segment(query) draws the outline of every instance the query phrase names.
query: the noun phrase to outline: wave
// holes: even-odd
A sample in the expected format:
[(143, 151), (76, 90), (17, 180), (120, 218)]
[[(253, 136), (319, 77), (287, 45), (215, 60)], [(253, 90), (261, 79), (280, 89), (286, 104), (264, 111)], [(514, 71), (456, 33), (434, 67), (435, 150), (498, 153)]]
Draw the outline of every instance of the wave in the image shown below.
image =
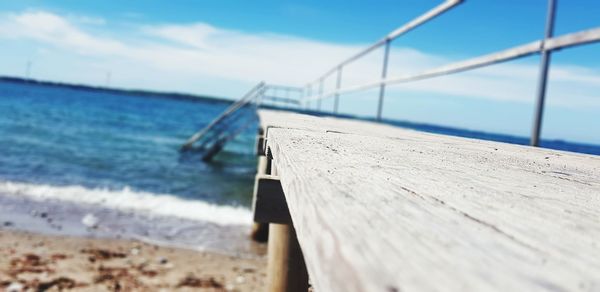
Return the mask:
[(91, 205), (124, 211), (140, 212), (152, 216), (164, 216), (209, 222), (221, 225), (249, 225), (252, 217), (250, 210), (243, 207), (225, 206), (213, 204), (201, 201), (184, 199), (168, 194), (158, 194), (149, 192), (135, 191), (127, 187), (120, 190), (112, 190), (104, 188), (88, 188), (76, 185), (70, 186), (57, 186), (42, 184), (32, 184), (8, 181), (0, 181), (0, 194), (26, 197), (37, 201), (56, 200)]

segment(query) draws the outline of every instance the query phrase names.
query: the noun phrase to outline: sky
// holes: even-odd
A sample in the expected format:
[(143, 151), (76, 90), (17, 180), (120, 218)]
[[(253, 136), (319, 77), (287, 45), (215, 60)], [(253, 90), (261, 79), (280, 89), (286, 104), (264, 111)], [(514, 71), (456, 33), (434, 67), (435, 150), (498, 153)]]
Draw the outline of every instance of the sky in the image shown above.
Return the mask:
[[(116, 87), (167, 91), (237, 98), (259, 81), (276, 84), (303, 86), (348, 57), (440, 3), (432, 0), (326, 1), (267, 1), (131, 0), (127, 1), (31, 0), (2, 0), (0, 4), (0, 76), (25, 76), (30, 62), (30, 76), (35, 79)], [(515, 135), (526, 136), (530, 134), (538, 73), (539, 55), (449, 76), (391, 86), (387, 89), (383, 117), (388, 118)], [(538, 40), (543, 36), (546, 8), (546, 0), (467, 0), (456, 8), (394, 41), (392, 45), (388, 77), (413, 73)], [(600, 43), (560, 51), (553, 54), (542, 138), (600, 144)], [(558, 0), (555, 35), (600, 27), (600, 0)], [(376, 80), (381, 72), (382, 50), (376, 50), (343, 70), (342, 85), (349, 86)], [(340, 112), (372, 117), (376, 113), (378, 90), (341, 95)], [(334, 77), (325, 80), (325, 91), (334, 87)], [(331, 110), (333, 102), (330, 98), (322, 103), (323, 110)]]

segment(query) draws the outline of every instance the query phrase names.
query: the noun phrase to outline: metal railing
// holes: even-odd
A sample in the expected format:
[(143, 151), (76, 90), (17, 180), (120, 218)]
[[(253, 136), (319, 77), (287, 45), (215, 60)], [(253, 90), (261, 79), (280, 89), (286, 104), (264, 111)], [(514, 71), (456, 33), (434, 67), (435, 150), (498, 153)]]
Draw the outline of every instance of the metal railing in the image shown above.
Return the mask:
[(230, 117), (240, 109), (249, 104), (255, 101), (261, 91), (264, 90), (265, 85), (264, 82), (260, 82), (249, 91), (241, 98), (232, 104), (224, 111), (218, 116), (214, 119), (205, 127), (193, 135), (182, 145), (181, 150), (187, 150), (192, 149), (194, 143), (207, 136), (212, 130), (216, 128), (220, 125), (225, 123), (229, 117)]
[[(429, 11), (395, 30), (373, 44), (330, 69), (314, 81), (307, 84), (304, 88), (276, 85), (267, 85), (263, 82), (259, 83), (240, 99), (231, 105), (208, 125), (190, 137), (186, 143), (182, 146), (182, 150), (200, 149), (203, 153), (203, 160), (209, 160), (221, 150), (226, 142), (232, 139), (245, 128), (244, 124), (239, 123), (241, 109), (245, 108), (250, 105), (256, 108), (260, 106), (273, 106), (281, 108), (295, 108), (308, 107), (311, 101), (317, 101), (317, 110), (321, 111), (321, 101), (327, 98), (334, 97), (333, 110), (334, 115), (338, 113), (340, 94), (363, 91), (368, 89), (379, 88), (378, 103), (376, 117), (380, 122), (382, 115), (386, 86), (437, 77), (462, 72), (509, 61), (541, 53), (541, 59), (533, 126), (530, 142), (532, 146), (538, 146), (540, 133), (551, 53), (558, 50), (585, 44), (600, 42), (600, 27), (554, 37), (553, 34), (555, 13), (557, 0), (548, 0), (548, 7), (545, 34), (543, 39), (486, 55), (454, 63), (412, 74), (388, 77), (387, 73), (391, 42), (406, 33), (428, 22), (464, 2), (464, 0), (448, 0)], [(383, 45), (384, 53), (380, 78), (376, 80), (362, 84), (342, 88), (342, 69)], [(337, 74), (335, 90), (324, 92), (324, 81), (335, 73)]]
[(251, 118), (243, 110), (249, 107), (253, 108), (252, 112), (255, 113), (255, 109), (261, 105), (268, 105), (286, 108), (300, 107), (300, 99), (303, 93), (302, 89), (288, 86), (270, 85), (260, 82), (238, 100), (233, 103), (214, 119), (206, 126), (191, 136), (181, 147), (181, 151), (189, 151), (200, 152), (202, 160), (209, 161), (222, 150), (225, 144), (237, 136), (251, 124)]
[[(553, 37), (555, 13), (557, 0), (548, 0), (546, 26), (544, 38), (533, 42), (490, 54), (423, 71), (419, 73), (388, 77), (387, 73), (391, 42), (406, 33), (420, 26), (464, 2), (463, 0), (448, 0), (403, 26), (395, 30), (365, 49), (338, 64), (313, 81), (308, 83), (304, 89), (303, 106), (309, 107), (311, 101), (317, 101), (317, 110), (320, 110), (322, 99), (334, 97), (333, 114), (338, 112), (340, 94), (356, 92), (379, 87), (378, 103), (376, 117), (379, 122), (382, 116), (386, 85), (396, 84), (425, 79), (457, 73), (517, 59), (536, 54), (541, 54), (540, 70), (538, 83), (533, 125), (530, 141), (531, 146), (538, 146), (542, 121), (549, 65), (551, 53), (558, 50), (591, 43), (600, 42), (600, 27), (559, 36)], [(358, 85), (342, 88), (342, 74), (343, 68), (378, 48), (385, 46), (380, 79)], [(337, 72), (336, 88), (328, 92), (323, 92), (323, 85), (326, 79)], [(315, 88), (318, 88), (318, 93), (313, 93)]]
[(270, 85), (265, 85), (265, 90), (262, 95), (259, 104), (262, 105), (267, 105), (274, 106), (282, 108), (300, 108), (302, 100), (304, 96), (304, 92), (302, 88), (296, 87), (277, 85)]

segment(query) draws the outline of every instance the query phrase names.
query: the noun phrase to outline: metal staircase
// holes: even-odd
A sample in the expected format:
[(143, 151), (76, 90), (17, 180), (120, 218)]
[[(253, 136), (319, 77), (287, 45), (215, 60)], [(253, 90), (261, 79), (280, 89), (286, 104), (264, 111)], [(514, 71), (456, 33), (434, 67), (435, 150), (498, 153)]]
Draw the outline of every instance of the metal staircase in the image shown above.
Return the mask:
[[(290, 97), (290, 93), (298, 93), (300, 98), (302, 91), (300, 88), (277, 86), (268, 86), (264, 82), (260, 82), (237, 101), (235, 102), (226, 109), (208, 125), (190, 137), (181, 147), (181, 152), (192, 152), (200, 154), (202, 161), (211, 161), (215, 155), (221, 151), (227, 142), (233, 139), (251, 125), (256, 118), (256, 109), (264, 102), (277, 102), (299, 107), (299, 101)], [(278, 96), (277, 92), (286, 92), (285, 97)], [(280, 103), (277, 107), (282, 107)]]

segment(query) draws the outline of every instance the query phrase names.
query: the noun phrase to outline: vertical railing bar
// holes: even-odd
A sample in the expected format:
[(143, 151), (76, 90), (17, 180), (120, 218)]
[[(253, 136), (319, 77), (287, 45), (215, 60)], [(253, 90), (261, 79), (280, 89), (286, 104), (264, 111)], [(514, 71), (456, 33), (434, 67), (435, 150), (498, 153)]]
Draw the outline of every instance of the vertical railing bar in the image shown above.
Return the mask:
[(324, 80), (322, 77), (319, 82), (319, 99), (317, 101), (317, 110), (320, 111), (321, 111), (321, 107), (323, 91)]
[(309, 97), (310, 97), (310, 93), (309, 88), (310, 86), (307, 84), (305, 87), (304, 93), (303, 104), (304, 108), (306, 109), (308, 108), (308, 104), (310, 101), (306, 99)]
[(556, 0), (548, 0), (548, 6), (544, 40), (542, 43), (540, 67), (535, 111), (533, 125), (530, 142), (530, 146), (539, 146), (545, 99), (546, 95), (548, 74), (551, 58), (551, 51), (545, 48), (545, 44), (548, 39), (552, 38), (554, 30), (554, 25), (556, 4)]
[(322, 78), (326, 78), (335, 72), (337, 67), (347, 65), (351, 63), (382, 46), (387, 42), (393, 40), (410, 31), (411, 31), (450, 10), (456, 6), (464, 2), (464, 0), (447, 0), (416, 18), (391, 32), (368, 47), (360, 51), (356, 54), (346, 59), (322, 75), (313, 82), (315, 82)]
[[(387, 76), (388, 61), (389, 57), (390, 48), (391, 40), (387, 39), (385, 43), (382, 69), (381, 80), (385, 80)], [(377, 118), (377, 122), (382, 120), (382, 115), (383, 105), (385, 94), (385, 83), (383, 82), (380, 87), (379, 95), (379, 99), (376, 120)]]
[[(308, 96), (312, 96), (312, 84), (309, 84), (308, 87)], [(310, 110), (310, 99), (309, 99), (306, 105), (306, 109), (309, 110)]]
[[(339, 91), (341, 86), (342, 70), (343, 67), (341, 65), (337, 70), (337, 76), (336, 87), (336, 91)], [(340, 94), (338, 93), (336, 93), (334, 99), (334, 106), (333, 113), (336, 114), (338, 113), (339, 102), (339, 98)]]

